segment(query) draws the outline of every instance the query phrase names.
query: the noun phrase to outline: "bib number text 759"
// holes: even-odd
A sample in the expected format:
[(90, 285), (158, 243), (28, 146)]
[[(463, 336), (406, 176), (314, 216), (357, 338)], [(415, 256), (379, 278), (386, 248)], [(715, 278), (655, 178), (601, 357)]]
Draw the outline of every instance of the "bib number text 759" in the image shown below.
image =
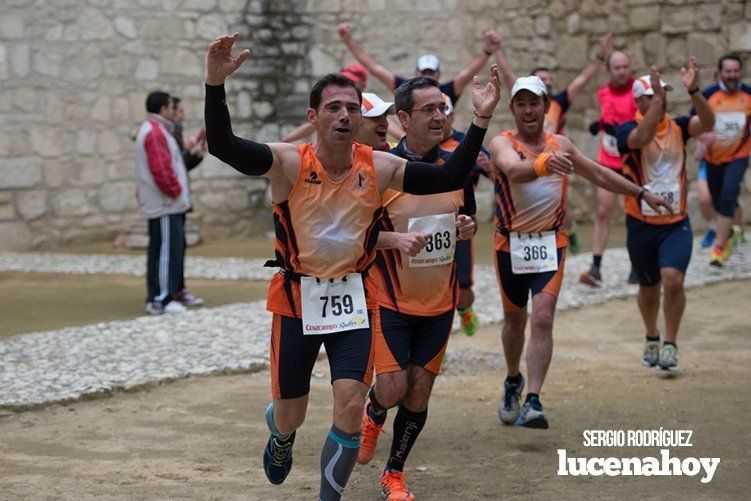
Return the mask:
[(323, 319), (327, 317), (327, 307), (329, 313), (334, 316), (339, 316), (343, 314), (352, 314), (354, 311), (354, 304), (351, 295), (347, 294), (342, 296), (336, 295), (330, 296), (320, 296), (320, 300), (323, 302), (321, 315)]

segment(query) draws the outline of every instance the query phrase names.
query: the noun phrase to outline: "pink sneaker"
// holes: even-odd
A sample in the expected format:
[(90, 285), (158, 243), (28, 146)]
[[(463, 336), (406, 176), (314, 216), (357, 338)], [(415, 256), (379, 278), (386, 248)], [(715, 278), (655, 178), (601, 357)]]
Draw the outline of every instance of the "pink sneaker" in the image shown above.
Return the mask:
[(173, 298), (180, 303), (185, 306), (199, 306), (204, 304), (204, 300), (201, 298), (192, 294), (187, 288), (184, 289)]

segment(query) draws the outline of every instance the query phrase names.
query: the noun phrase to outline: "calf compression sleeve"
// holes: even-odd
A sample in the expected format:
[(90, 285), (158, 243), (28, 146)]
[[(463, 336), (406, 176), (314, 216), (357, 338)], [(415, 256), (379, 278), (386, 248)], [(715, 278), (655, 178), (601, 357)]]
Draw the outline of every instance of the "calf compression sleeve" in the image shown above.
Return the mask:
[(469, 128), (464, 138), (454, 151), (449, 159), (442, 166), (423, 162), (407, 162), (404, 174), (403, 187), (404, 192), (417, 195), (424, 195), (454, 191), (463, 188), (466, 181), (470, 174), (475, 161), (480, 151), (486, 130), (473, 124)]
[(233, 133), (229, 113), (227, 108), (225, 90), (223, 85), (215, 86), (205, 85), (206, 92), (205, 105), (205, 120), (206, 138), (209, 152), (241, 173), (252, 176), (260, 176), (269, 171), (273, 163), (273, 153), (268, 145), (237, 137)]
[(332, 425), (322, 450), (320, 463), (321, 473), (321, 480), (319, 496), (319, 501), (339, 501), (349, 477), (354, 467), (360, 445), (360, 431), (349, 433), (343, 431)]

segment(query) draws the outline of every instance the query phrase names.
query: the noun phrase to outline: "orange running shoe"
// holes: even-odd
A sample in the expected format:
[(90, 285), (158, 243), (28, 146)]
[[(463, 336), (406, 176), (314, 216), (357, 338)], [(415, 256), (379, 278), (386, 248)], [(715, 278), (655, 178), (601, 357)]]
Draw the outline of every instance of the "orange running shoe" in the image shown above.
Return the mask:
[(369, 416), (367, 411), (370, 401), (368, 396), (364, 408), (361, 429), (361, 442), (357, 458), (357, 462), (361, 464), (368, 464), (372, 459), (375, 453), (379, 434), (384, 433), (383, 429), (383, 424), (379, 425), (374, 422)]
[(407, 490), (403, 472), (390, 470), (386, 468), (381, 479), (382, 494), (386, 497), (387, 501), (414, 501), (415, 497), (414, 494)]
[(724, 263), (727, 258), (725, 250), (721, 247), (715, 246), (712, 251), (710, 262), (711, 266), (719, 267), (723, 267)]

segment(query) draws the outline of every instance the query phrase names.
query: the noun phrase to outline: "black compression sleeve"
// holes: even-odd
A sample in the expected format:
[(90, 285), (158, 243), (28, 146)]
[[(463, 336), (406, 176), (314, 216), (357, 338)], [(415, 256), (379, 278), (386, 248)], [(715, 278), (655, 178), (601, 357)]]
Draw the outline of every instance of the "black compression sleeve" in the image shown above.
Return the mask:
[(215, 86), (206, 85), (205, 114), (205, 124), (207, 145), (210, 153), (231, 166), (243, 174), (254, 176), (260, 176), (269, 171), (273, 163), (273, 153), (268, 145), (237, 137), (233, 134), (228, 110), (226, 104), (225, 90), (223, 85)]
[(404, 192), (419, 195), (423, 195), (447, 192), (462, 189), (471, 172), (472, 167), (480, 151), (486, 130), (472, 124), (468, 130), (465, 137), (446, 162), (442, 166), (423, 162), (407, 162), (404, 174), (403, 187)]

